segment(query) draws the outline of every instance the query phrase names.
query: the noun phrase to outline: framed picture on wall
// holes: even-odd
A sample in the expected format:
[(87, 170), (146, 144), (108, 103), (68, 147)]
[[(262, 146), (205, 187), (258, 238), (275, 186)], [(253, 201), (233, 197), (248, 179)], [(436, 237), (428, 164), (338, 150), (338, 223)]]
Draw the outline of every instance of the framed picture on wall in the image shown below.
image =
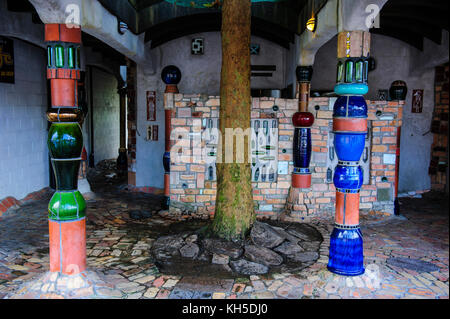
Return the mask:
[(413, 93), (412, 100), (412, 113), (422, 113), (423, 107), (423, 102), (424, 90), (422, 89), (414, 89), (412, 95)]
[(13, 40), (5, 37), (0, 37), (0, 82), (13, 84), (15, 83), (14, 60), (14, 45)]
[(158, 134), (159, 126), (157, 125), (153, 125), (152, 132), (152, 140), (154, 141), (158, 141)]
[(156, 121), (156, 91), (147, 91), (147, 121)]

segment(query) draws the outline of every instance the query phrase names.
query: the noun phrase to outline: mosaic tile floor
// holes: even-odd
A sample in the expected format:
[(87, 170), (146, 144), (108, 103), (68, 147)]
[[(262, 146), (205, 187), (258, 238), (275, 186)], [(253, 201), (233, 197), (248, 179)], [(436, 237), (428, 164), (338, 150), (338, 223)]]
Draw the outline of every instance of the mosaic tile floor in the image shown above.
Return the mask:
[[(326, 268), (330, 233), (332, 229), (332, 220), (316, 219), (312, 223), (322, 234), (324, 238), (317, 263), (299, 273), (282, 273), (263, 276), (254, 276), (235, 279), (197, 278), (170, 276), (159, 273), (149, 254), (149, 249), (159, 233), (174, 221), (159, 216), (157, 212), (160, 200), (157, 196), (141, 193), (114, 192), (93, 194), (88, 201), (87, 248), (87, 263), (89, 271), (77, 279), (73, 279), (74, 290), (69, 293), (57, 289), (58, 283), (65, 279), (60, 277), (50, 278), (48, 249), (47, 198), (30, 202), (15, 210), (11, 209), (0, 218), (0, 298), (124, 298), (129, 299), (178, 298), (238, 298), (293, 298), (383, 298), (449, 298), (449, 237), (448, 198), (426, 194), (423, 199), (401, 198), (402, 216), (363, 215), (361, 224), (365, 242), (364, 249), (366, 274), (356, 277), (343, 277), (328, 272)], [(151, 213), (152, 217), (138, 220), (130, 218), (130, 212), (138, 210)], [(89, 280), (94, 284), (89, 289), (82, 280)]]

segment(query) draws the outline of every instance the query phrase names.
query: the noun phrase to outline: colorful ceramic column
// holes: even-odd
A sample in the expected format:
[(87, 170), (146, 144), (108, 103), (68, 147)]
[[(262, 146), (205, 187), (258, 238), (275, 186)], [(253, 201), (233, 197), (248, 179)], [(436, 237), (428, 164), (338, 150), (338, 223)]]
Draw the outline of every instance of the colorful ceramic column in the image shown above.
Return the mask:
[(164, 97), (165, 121), (165, 152), (163, 156), (163, 163), (165, 172), (164, 177), (164, 192), (165, 200), (163, 204), (163, 208), (166, 209), (170, 206), (170, 152), (172, 145), (170, 137), (171, 133), (171, 121), (174, 110), (174, 94), (179, 93), (177, 86), (181, 79), (181, 72), (176, 66), (170, 65), (165, 67), (162, 71), (161, 77), (166, 86)]
[(337, 84), (334, 92), (341, 96), (335, 101), (333, 116), (334, 146), (339, 161), (334, 174), (334, 184), (336, 188), (336, 200), (335, 227), (331, 235), (330, 244), (328, 269), (332, 272), (342, 275), (351, 276), (359, 275), (364, 273), (363, 257), (363, 240), (359, 225), (359, 213), (360, 189), (363, 184), (363, 172), (359, 162), (364, 150), (367, 131), (367, 105), (363, 97), (368, 91), (367, 81), (369, 61), (370, 33), (361, 31), (339, 32), (338, 39), (338, 51)]
[(310, 92), (310, 84), (313, 71), (312, 66), (298, 66), (296, 72), (299, 90), (299, 111), (293, 115), (293, 124), (295, 128), (294, 137), (293, 153), (294, 161), (294, 170), (292, 178), (292, 187), (297, 188), (311, 188), (311, 173), (309, 168), (311, 157), (312, 142), (311, 141), (311, 127), (314, 122), (314, 117), (312, 113), (307, 112)]
[(81, 128), (83, 117), (82, 111), (78, 106), (78, 97), (77, 82), (80, 78), (80, 60), (81, 28), (69, 28), (62, 24), (46, 24), (45, 29), (45, 40), (47, 44), (48, 58), (47, 77), (51, 83), (51, 102), (52, 108), (47, 114), (47, 118), (52, 124), (49, 130), (48, 144), (52, 165), (56, 179), (56, 190), (48, 206), (49, 218), (50, 272), (60, 272), (66, 274), (76, 274), (86, 270), (86, 247), (85, 218), (86, 204), (84, 198), (78, 190), (78, 175), (83, 145), (83, 138)]
[[(401, 131), (401, 125), (397, 129), (396, 153), (395, 177), (394, 192), (394, 215), (400, 215), (400, 208), (398, 196), (399, 171), (400, 159), (400, 153)], [(392, 83), (390, 88), (389, 93), (391, 100), (402, 101), (406, 99), (408, 89), (407, 88), (406, 82), (401, 80), (397, 80)]]

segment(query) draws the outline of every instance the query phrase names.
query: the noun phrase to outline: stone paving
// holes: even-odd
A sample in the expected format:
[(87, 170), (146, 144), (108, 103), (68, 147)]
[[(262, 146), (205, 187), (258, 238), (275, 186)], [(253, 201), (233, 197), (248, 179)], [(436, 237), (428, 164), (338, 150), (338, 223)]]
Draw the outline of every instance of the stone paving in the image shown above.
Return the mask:
[[(159, 215), (160, 197), (148, 194), (116, 191), (88, 195), (87, 226), (87, 263), (89, 271), (80, 275), (78, 279), (58, 277), (49, 273), (47, 207), (49, 197), (27, 203), (16, 209), (9, 209), (0, 219), (0, 298), (109, 298), (142, 299), (200, 298), (209, 299), (319, 298), (323, 299), (350, 298), (419, 298), (432, 299), (449, 297), (449, 275), (448, 198), (431, 194), (423, 199), (401, 199), (401, 216), (363, 215), (361, 223), (364, 236), (365, 274), (357, 277), (343, 277), (327, 272), (329, 236), (333, 227), (332, 219), (316, 219), (311, 222), (321, 233), (324, 239), (320, 249), (320, 257), (315, 264), (298, 273), (279, 273), (230, 279), (170, 276), (159, 273), (150, 256), (150, 248), (157, 237), (168, 229), (169, 225), (177, 221)], [(68, 280), (75, 284), (76, 292), (62, 293), (56, 289), (58, 284)], [(137, 211), (146, 212), (142, 219), (134, 219), (129, 216)], [(93, 283), (91, 289), (83, 280)], [(402, 257), (406, 257), (409, 264)]]

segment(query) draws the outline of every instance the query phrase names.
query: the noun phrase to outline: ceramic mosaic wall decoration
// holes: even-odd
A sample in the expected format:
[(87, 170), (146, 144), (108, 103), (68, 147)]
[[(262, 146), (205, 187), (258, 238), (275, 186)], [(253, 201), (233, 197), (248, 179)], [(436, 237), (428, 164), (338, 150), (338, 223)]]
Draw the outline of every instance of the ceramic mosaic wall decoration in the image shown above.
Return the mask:
[(251, 144), (252, 160), (252, 182), (276, 182), (277, 178), (278, 164), (278, 119), (257, 119), (255, 120), (251, 120), (252, 134)]

